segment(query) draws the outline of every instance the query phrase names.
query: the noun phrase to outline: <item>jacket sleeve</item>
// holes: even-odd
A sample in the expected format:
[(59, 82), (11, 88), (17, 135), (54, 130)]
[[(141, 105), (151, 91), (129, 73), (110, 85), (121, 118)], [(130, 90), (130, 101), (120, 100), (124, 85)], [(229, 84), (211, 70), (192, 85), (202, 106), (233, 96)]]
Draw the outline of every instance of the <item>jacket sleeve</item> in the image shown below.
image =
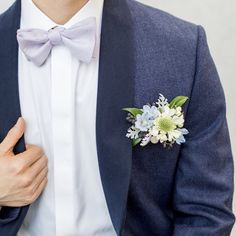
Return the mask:
[(181, 148), (176, 174), (174, 192), (173, 204), (175, 215), (174, 236), (229, 236), (234, 222), (234, 216), (232, 212), (233, 180), (233, 161), (229, 136), (226, 118), (226, 109), (224, 93), (219, 78), (218, 74), (208, 48), (205, 32), (203, 28), (199, 25), (198, 30), (198, 40), (195, 76), (188, 108), (186, 115), (186, 126), (190, 132), (185, 143)]
[(27, 213), (29, 206), (25, 206), (20, 208), (4, 207), (1, 209), (0, 218), (0, 236), (16, 236), (18, 231), (20, 228)]
[(20, 210), (20, 208), (6, 207), (0, 207), (0, 225), (2, 225), (10, 222), (16, 219), (19, 214)]

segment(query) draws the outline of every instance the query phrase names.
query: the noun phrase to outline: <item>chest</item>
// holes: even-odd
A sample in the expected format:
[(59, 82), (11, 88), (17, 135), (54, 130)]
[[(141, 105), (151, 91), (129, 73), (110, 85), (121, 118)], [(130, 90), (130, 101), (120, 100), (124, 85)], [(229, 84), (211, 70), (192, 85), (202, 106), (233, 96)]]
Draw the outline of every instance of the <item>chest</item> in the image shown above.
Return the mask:
[[(59, 47), (54, 47), (48, 59), (44, 65), (40, 67), (36, 66), (25, 58), (24, 54), (19, 50), (18, 70), (19, 92), (20, 104), (22, 116), (25, 118), (28, 128), (25, 135), (26, 141), (30, 140), (38, 144), (42, 143), (42, 138), (40, 132), (50, 136), (53, 126), (57, 124), (56, 129), (60, 127), (67, 127), (74, 130), (78, 123), (84, 123), (86, 128), (95, 123), (98, 76), (98, 60), (94, 59), (90, 64), (80, 63), (77, 59), (72, 56), (70, 52), (66, 47), (58, 46)], [(70, 132), (65, 130), (65, 134)]]

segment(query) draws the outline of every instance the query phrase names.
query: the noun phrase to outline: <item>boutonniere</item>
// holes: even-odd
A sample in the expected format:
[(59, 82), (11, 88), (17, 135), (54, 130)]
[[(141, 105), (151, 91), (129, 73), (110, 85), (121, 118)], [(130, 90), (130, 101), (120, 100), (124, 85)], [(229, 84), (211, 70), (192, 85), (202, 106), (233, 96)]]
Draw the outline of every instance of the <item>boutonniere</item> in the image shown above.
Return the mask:
[(134, 146), (138, 144), (142, 146), (146, 146), (150, 142), (154, 144), (162, 143), (164, 147), (169, 146), (171, 147), (174, 143), (180, 144), (185, 142), (185, 137), (183, 136), (189, 134), (188, 130), (184, 128), (184, 115), (182, 109), (182, 107), (188, 99), (188, 97), (182, 96), (176, 96), (169, 104), (167, 99), (161, 94), (159, 95), (158, 101), (152, 104), (144, 105), (142, 109), (136, 108), (124, 108), (123, 110), (128, 112), (127, 120), (132, 124), (127, 133), (126, 137), (132, 140), (132, 145)]

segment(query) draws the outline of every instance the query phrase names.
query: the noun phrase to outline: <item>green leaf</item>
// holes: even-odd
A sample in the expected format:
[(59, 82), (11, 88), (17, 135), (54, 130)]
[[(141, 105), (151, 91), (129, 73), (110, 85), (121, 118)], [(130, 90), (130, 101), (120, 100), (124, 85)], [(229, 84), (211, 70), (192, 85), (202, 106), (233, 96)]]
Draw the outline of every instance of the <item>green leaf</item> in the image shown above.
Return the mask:
[(142, 114), (144, 112), (140, 109), (136, 108), (123, 108), (122, 110), (126, 111), (130, 113), (135, 117), (139, 114)]
[(140, 143), (142, 139), (140, 138), (136, 139), (133, 139), (132, 141), (132, 145), (133, 147)]
[(169, 107), (171, 108), (175, 108), (180, 107), (185, 104), (188, 99), (188, 97), (184, 96), (178, 96), (176, 97), (170, 102)]

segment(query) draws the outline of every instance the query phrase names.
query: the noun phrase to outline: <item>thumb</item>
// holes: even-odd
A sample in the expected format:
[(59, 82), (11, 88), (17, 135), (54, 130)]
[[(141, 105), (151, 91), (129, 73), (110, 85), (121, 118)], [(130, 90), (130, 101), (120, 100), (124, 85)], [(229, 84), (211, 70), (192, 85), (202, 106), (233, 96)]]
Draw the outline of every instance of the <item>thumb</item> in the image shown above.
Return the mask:
[(17, 123), (11, 128), (6, 136), (0, 145), (0, 154), (4, 155), (5, 154), (11, 152), (16, 144), (23, 135), (25, 131), (25, 123), (23, 118), (21, 116), (17, 121)]

